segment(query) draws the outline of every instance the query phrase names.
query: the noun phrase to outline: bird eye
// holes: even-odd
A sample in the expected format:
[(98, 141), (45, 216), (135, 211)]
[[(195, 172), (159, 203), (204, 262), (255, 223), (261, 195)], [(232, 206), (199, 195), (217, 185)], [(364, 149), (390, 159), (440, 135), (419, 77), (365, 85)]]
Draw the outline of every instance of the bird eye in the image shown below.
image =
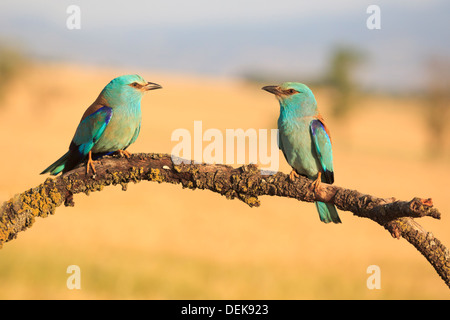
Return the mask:
[(289, 94), (293, 94), (299, 92), (294, 89), (290, 89), (287, 91)]
[(136, 87), (138, 85), (137, 82), (133, 82), (132, 85), (134, 87)]

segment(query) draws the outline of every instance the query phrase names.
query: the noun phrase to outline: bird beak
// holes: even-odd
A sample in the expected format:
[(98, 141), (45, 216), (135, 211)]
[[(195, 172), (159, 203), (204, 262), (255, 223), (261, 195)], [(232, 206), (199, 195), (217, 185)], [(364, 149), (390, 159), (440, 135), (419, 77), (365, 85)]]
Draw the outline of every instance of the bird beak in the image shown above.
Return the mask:
[(151, 90), (160, 89), (163, 87), (161, 86), (160, 85), (155, 83), (147, 82), (147, 84), (142, 88), (147, 91)]
[(277, 96), (281, 94), (282, 94), (281, 90), (279, 86), (266, 86), (262, 88), (264, 90)]

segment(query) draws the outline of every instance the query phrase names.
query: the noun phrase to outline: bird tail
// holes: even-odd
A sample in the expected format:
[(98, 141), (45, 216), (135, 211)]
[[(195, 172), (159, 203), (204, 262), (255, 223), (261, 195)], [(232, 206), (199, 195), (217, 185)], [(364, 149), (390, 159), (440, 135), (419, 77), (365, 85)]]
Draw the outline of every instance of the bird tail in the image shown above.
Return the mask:
[(341, 221), (334, 205), (332, 204), (320, 202), (315, 202), (316, 207), (319, 213), (320, 219), (322, 222), (327, 223), (333, 222), (334, 223), (341, 223)]
[(56, 161), (43, 171), (40, 174), (49, 173), (52, 175), (56, 175), (58, 174), (65, 169), (67, 161), (69, 157), (70, 151), (69, 151)]

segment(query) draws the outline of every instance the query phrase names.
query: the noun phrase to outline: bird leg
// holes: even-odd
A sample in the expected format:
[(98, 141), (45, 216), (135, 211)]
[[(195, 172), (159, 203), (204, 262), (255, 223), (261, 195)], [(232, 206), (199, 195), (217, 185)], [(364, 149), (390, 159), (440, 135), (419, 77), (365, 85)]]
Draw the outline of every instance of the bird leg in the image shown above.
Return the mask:
[(295, 179), (299, 177), (299, 174), (294, 170), (296, 169), (292, 169), (292, 170), (289, 175), (289, 177), (291, 181), (295, 181)]
[(319, 170), (318, 175), (318, 176), (316, 180), (311, 184), (312, 188), (313, 189), (315, 193), (317, 193), (319, 188), (321, 184), (321, 173)]
[(127, 159), (131, 157), (131, 155), (128, 151), (124, 150), (118, 150), (117, 153), (122, 157), (128, 158)]
[(92, 168), (93, 173), (96, 174), (96, 172), (94, 164), (97, 161), (93, 161), (92, 158), (92, 152), (91, 150), (88, 154), (88, 158), (87, 165), (86, 174), (89, 174), (89, 169)]

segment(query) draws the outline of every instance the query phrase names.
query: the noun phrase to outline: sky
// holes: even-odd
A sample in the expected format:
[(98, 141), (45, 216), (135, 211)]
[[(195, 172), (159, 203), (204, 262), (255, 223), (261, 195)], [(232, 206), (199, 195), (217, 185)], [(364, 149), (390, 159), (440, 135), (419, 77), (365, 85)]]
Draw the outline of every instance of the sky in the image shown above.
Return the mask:
[[(430, 57), (439, 56), (448, 61), (450, 54), (450, 26), (449, 21), (450, 3), (444, 0), (408, 1), (321, 0), (317, 1), (289, 0), (246, 0), (208, 1), (204, 0), (140, 1), (136, 0), (54, 1), (50, 7), (48, 1), (3, 0), (0, 4), (0, 38), (5, 42), (18, 44), (33, 56), (41, 59), (148, 69), (181, 73), (207, 74), (221, 76), (237, 76), (254, 72), (312, 79), (321, 77), (326, 71), (333, 48), (344, 46), (355, 48), (365, 53), (367, 60), (358, 72), (359, 81), (366, 86), (387, 89), (395, 88), (412, 90), (423, 86), (425, 75), (424, 66)], [(372, 4), (378, 5), (381, 13), (381, 30), (369, 30), (366, 25), (369, 14), (365, 11)], [(80, 29), (70, 31), (65, 24), (70, 15), (66, 11), (70, 4), (80, 7)]]
[(76, 1), (54, 1), (50, 7), (49, 2), (40, 0), (35, 1), (29, 0), (1, 0), (2, 16), (33, 16), (42, 18), (46, 20), (56, 22), (66, 20), (65, 9), (72, 4), (78, 5), (88, 16), (89, 23), (93, 25), (118, 26), (157, 24), (187, 25), (196, 24), (210, 24), (236, 22), (259, 22), (263, 23), (268, 19), (304, 18), (310, 16), (335, 16), (356, 14), (367, 8), (370, 4), (375, 4), (381, 7), (396, 8), (414, 8), (419, 11), (424, 8), (443, 5), (445, 1), (441, 0), (381, 1), (347, 0), (320, 0), (316, 1), (288, 0), (230, 0), (226, 1), (202, 0), (183, 1), (179, 0), (166, 1), (160, 0), (154, 1), (136, 0), (120, 1), (116, 0)]
[[(268, 19), (283, 19), (287, 17), (301, 17), (323, 13), (330, 14), (338, 14), (355, 10), (361, 6), (362, 1), (301, 1), (295, 0), (261, 1), (241, 0), (215, 1), (201, 0), (182, 1), (178, 0), (166, 1), (141, 1), (137, 0), (121, 1), (114, 0), (110, 1), (101, 0), (93, 1), (55, 1), (50, 7), (46, 1), (3, 0), (1, 5), (3, 17), (34, 16), (53, 22), (64, 21), (66, 17), (65, 10), (69, 5), (74, 4), (80, 6), (86, 15), (91, 26), (101, 25), (108, 26), (139, 26), (151, 24), (168, 24), (175, 25), (210, 24), (236, 22), (263, 22)], [(423, 1), (411, 1), (419, 4)]]

